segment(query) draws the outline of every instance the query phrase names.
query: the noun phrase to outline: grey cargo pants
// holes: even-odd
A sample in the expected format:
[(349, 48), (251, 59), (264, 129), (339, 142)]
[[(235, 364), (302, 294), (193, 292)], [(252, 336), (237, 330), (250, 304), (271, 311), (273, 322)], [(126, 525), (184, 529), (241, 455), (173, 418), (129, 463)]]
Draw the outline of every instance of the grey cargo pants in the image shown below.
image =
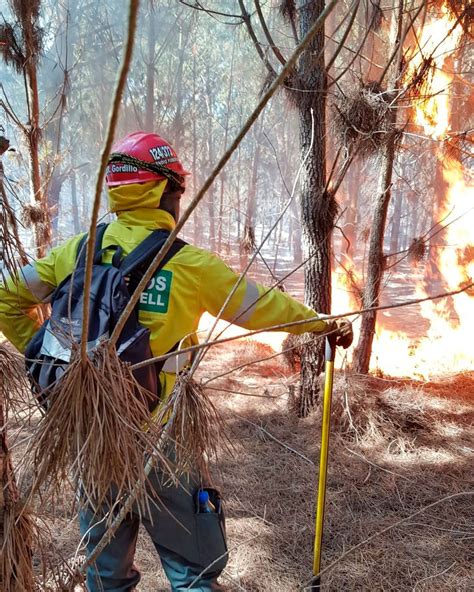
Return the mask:
[[(180, 487), (167, 483), (159, 471), (152, 471), (147, 484), (159, 497), (160, 503), (155, 500), (151, 501), (149, 514), (139, 517), (136, 507), (124, 520), (111, 541), (99, 556), (95, 564), (89, 568), (87, 575), (87, 588), (89, 592), (128, 592), (134, 589), (140, 579), (140, 573), (133, 563), (140, 521), (145, 527), (154, 544), (171, 587), (172, 592), (182, 592), (188, 589), (200, 573), (205, 572), (192, 586), (192, 590), (203, 592), (222, 591), (217, 579), (227, 563), (227, 550), (223, 517), (223, 513), (197, 513), (195, 494), (199, 487), (198, 481), (192, 477), (182, 479)], [(80, 530), (90, 554), (106, 530), (103, 520), (89, 508), (80, 513)]]

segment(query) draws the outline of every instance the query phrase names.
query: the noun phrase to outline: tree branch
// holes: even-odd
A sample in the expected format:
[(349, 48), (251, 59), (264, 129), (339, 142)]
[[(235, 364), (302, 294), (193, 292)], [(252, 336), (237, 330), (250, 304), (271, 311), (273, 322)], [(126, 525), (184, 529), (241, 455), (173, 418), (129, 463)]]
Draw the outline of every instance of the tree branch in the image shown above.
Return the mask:
[(277, 59), (278, 59), (283, 66), (287, 63), (279, 48), (275, 44), (272, 37), (265, 20), (261, 7), (259, 0), (254, 0), (256, 8), (257, 13), (263, 30), (266, 38)]
[[(357, 316), (370, 312), (394, 309), (419, 304), (425, 302), (453, 296), (467, 291), (474, 287), (474, 281), (456, 290), (442, 293), (417, 299), (409, 300), (404, 302), (380, 306), (366, 308), (334, 315), (317, 316), (307, 319), (274, 325), (264, 328), (248, 332), (244, 334), (215, 340), (210, 342), (199, 344), (143, 361), (132, 366), (133, 370), (138, 369), (180, 354), (189, 353), (211, 346), (229, 342), (239, 339), (251, 337), (264, 332), (284, 330), (292, 327), (299, 326), (320, 320), (324, 321)], [(325, 337), (331, 333), (322, 333), (319, 337)]]
[(89, 233), (87, 243), (85, 280), (84, 285), (84, 304), (82, 328), (81, 355), (82, 360), (87, 359), (87, 349), (90, 309), (90, 301), (89, 297), (91, 288), (96, 228), (100, 204), (100, 200), (105, 172), (109, 155), (113, 140), (121, 103), (121, 99), (127, 78), (128, 71), (131, 63), (139, 5), (139, 0), (130, 0), (128, 19), (128, 29), (126, 45), (110, 114), (106, 138), (101, 157), (97, 178)]
[(268, 60), (262, 48), (260, 43), (257, 38), (254, 30), (252, 26), (250, 16), (246, 9), (245, 5), (243, 0), (238, 0), (240, 8), (241, 8), (243, 21), (244, 21), (248, 32), (254, 44), (258, 54), (262, 61), (265, 65), (270, 74), (276, 78), (277, 74), (275, 70)]

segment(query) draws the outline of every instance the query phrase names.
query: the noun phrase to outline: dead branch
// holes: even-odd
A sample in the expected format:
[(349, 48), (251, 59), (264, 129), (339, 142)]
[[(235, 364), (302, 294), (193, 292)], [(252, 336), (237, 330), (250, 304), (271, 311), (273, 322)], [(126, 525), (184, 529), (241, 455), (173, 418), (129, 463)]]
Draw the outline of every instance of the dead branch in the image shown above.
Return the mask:
[(260, 58), (266, 67), (271, 77), (276, 78), (277, 73), (273, 67), (268, 60), (258, 40), (252, 25), (250, 16), (246, 9), (245, 5), (243, 0), (239, 0), (239, 4), (242, 14), (242, 18), (245, 23), (248, 33), (252, 40), (254, 44), (258, 54)]
[(338, 46), (326, 66), (326, 71), (330, 72), (329, 71), (332, 65), (334, 64), (337, 57), (344, 47), (345, 42), (347, 39), (352, 29), (355, 19), (357, 15), (360, 4), (360, 0), (357, 0), (352, 13), (350, 20), (344, 33), (341, 39), (338, 43)]
[(274, 42), (270, 32), (263, 14), (259, 0), (254, 0), (254, 1), (261, 26), (269, 45), (276, 57), (284, 67), (286, 61), (278, 47)]

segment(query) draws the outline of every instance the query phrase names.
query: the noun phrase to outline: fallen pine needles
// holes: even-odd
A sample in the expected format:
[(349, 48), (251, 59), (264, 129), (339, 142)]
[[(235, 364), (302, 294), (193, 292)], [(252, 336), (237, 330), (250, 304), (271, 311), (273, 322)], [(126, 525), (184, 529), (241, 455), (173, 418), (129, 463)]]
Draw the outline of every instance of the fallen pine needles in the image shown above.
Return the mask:
[(61, 491), (63, 481), (70, 471), (75, 482), (80, 483), (83, 500), (97, 509), (106, 499), (113, 485), (114, 498), (119, 499), (133, 488), (137, 482), (145, 483), (144, 454), (153, 449), (159, 438), (160, 425), (150, 421), (146, 393), (135, 380), (129, 367), (121, 362), (116, 353), (104, 344), (93, 355), (84, 362), (80, 358), (78, 348), (74, 351), (72, 360), (63, 376), (52, 389), (49, 395), (50, 407), (38, 426), (37, 433), (29, 449), (34, 473), (33, 493), (44, 486), (53, 492)]
[(200, 384), (188, 376), (188, 373), (182, 373), (177, 379), (173, 393), (162, 410), (160, 416), (160, 421), (165, 421), (168, 416), (167, 439), (175, 448), (176, 462), (175, 472), (179, 474), (197, 470), (204, 479), (210, 481), (208, 466), (208, 459), (217, 456), (217, 450), (222, 445), (230, 444), (224, 433), (224, 423), (220, 414), (212, 401)]

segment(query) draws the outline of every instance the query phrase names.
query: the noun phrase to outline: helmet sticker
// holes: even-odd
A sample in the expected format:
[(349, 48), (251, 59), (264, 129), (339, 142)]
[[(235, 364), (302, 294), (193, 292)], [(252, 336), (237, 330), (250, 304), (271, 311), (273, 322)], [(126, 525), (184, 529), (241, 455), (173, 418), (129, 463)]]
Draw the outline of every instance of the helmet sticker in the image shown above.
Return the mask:
[(106, 171), (106, 175), (113, 173), (138, 173), (138, 168), (132, 165), (124, 163), (112, 163), (107, 166)]
[(179, 161), (176, 155), (171, 147), (166, 145), (164, 146), (159, 146), (149, 149), (149, 152), (156, 163), (163, 165)]

